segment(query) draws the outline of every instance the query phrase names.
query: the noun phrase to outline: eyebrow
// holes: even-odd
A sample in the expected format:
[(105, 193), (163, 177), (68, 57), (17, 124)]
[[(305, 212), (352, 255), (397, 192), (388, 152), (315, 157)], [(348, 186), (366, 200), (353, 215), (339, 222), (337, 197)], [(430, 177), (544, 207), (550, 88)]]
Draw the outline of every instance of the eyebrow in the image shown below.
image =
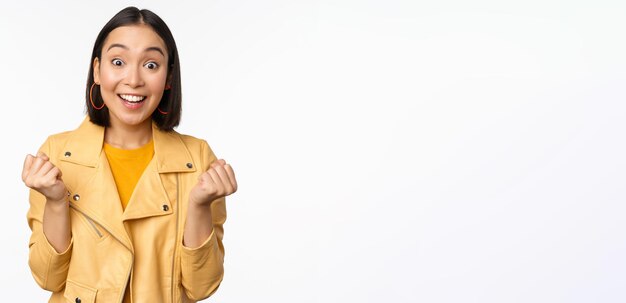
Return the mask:
[[(165, 55), (163, 51), (160, 47), (153, 46), (145, 49), (146, 53), (148, 51), (156, 51), (160, 53), (165, 57)], [(116, 43), (114, 43), (107, 48), (107, 52), (113, 48), (115, 47), (119, 47), (125, 49), (125, 50), (129, 50), (130, 49), (126, 46), (122, 44)]]

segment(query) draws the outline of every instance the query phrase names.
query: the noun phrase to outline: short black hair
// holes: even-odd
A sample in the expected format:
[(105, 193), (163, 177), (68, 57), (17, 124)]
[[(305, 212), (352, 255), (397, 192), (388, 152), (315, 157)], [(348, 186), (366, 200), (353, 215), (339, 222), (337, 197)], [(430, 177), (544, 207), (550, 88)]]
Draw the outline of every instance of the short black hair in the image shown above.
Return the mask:
[(94, 78), (93, 74), (94, 70), (93, 63), (96, 57), (101, 63), (101, 57), (103, 45), (110, 32), (119, 27), (130, 25), (149, 25), (163, 40), (167, 48), (168, 69), (167, 78), (171, 88), (164, 91), (163, 95), (158, 108), (169, 114), (161, 114), (157, 109), (153, 112), (152, 119), (159, 129), (166, 131), (173, 130), (180, 122), (182, 110), (182, 95), (180, 69), (178, 53), (175, 41), (170, 30), (164, 21), (157, 15), (151, 11), (146, 9), (140, 9), (130, 6), (117, 13), (101, 30), (96, 39), (90, 61), (90, 65), (86, 88), (86, 110), (92, 122), (98, 125), (106, 127), (110, 126), (109, 111), (107, 107), (98, 110), (93, 107), (90, 100), (90, 92), (94, 103), (98, 106), (103, 103), (100, 91), (99, 86), (95, 86), (92, 93), (91, 88), (94, 82)]

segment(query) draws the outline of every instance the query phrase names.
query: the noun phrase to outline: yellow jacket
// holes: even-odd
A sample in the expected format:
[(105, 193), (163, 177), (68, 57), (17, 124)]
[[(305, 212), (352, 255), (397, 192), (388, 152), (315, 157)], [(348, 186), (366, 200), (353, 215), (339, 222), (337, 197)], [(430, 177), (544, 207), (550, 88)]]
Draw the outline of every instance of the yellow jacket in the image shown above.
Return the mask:
[(199, 174), (206, 170), (216, 158), (206, 141), (174, 132), (164, 132), (153, 126), (154, 156), (136, 186), (127, 208), (124, 212), (103, 150), (104, 128), (93, 124), (86, 118), (78, 129), (50, 136), (40, 149), (50, 157), (52, 163), (62, 170), (62, 178), (70, 193), (71, 244), (66, 252), (57, 253), (43, 234), (42, 222), (45, 197), (34, 190), (30, 190), (30, 207), (27, 217), (32, 233), (29, 243), (29, 265), (36, 281), (42, 288), (53, 292), (49, 302), (121, 302), (128, 280), (133, 302), (193, 302), (206, 298), (218, 288), (223, 276), (223, 224), (226, 218), (225, 202), (223, 198), (211, 203), (214, 231), (200, 248), (191, 249), (183, 246), (182, 241), (190, 190), (197, 182)]

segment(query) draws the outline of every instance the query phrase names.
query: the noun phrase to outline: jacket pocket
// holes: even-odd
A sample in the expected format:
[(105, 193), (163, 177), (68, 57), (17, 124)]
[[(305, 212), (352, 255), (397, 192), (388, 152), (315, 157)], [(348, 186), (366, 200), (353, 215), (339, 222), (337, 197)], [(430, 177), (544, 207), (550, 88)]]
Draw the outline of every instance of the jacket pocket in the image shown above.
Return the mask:
[(72, 280), (67, 280), (65, 289), (64, 296), (68, 302), (77, 303), (94, 303), (96, 298), (97, 289), (82, 285), (76, 282), (70, 281)]
[(83, 222), (86, 229), (91, 236), (98, 242), (104, 239), (108, 235), (97, 223), (87, 216), (81, 212), (74, 209), (76, 211), (76, 215), (80, 218), (78, 219)]
[(94, 221), (89, 218), (85, 216), (83, 216), (84, 218), (92, 229), (95, 232), (99, 239), (103, 238), (103, 233), (99, 230)]

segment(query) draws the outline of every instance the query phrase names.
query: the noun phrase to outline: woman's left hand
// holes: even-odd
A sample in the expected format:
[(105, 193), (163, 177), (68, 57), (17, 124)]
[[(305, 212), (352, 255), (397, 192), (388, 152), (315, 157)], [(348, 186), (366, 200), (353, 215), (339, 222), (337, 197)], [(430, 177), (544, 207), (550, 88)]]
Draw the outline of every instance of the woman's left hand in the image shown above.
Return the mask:
[(212, 201), (229, 195), (237, 191), (237, 184), (232, 167), (222, 159), (220, 159), (213, 162), (208, 170), (200, 175), (198, 179), (198, 183), (193, 187), (190, 193), (189, 202), (199, 206), (208, 206)]

